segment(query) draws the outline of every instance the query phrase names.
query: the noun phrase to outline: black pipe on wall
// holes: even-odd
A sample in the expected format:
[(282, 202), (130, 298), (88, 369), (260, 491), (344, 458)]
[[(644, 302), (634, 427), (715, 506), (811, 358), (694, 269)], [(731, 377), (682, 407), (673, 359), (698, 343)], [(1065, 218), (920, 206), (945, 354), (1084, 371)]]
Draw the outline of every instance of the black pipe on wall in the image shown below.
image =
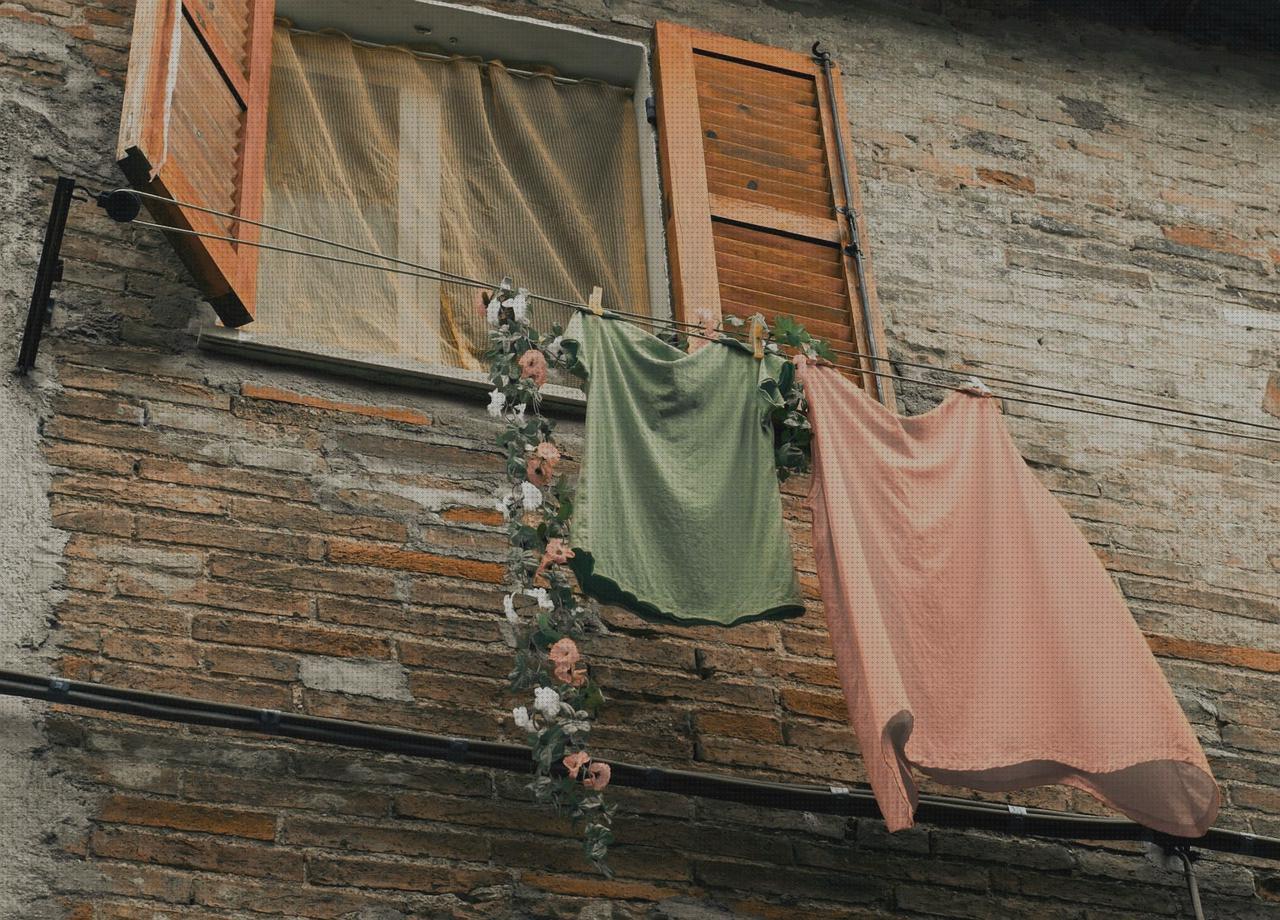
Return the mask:
[[(526, 773), (532, 772), (530, 748), (518, 745), (446, 737), (387, 727), (170, 695), (0, 670), (0, 694), (183, 724), (201, 725)], [(1029, 807), (1025, 808), (937, 795), (921, 795), (916, 817), (919, 822), (952, 828), (979, 829), (1023, 836), (1089, 840), (1135, 840), (1152, 842), (1168, 849), (1194, 847), (1280, 862), (1280, 839), (1212, 828), (1200, 838), (1180, 838), (1161, 834), (1127, 819), (1093, 816)], [(610, 760), (614, 785), (700, 797), (771, 808), (854, 817), (881, 817), (870, 789), (796, 785), (661, 768), (649, 768)]]

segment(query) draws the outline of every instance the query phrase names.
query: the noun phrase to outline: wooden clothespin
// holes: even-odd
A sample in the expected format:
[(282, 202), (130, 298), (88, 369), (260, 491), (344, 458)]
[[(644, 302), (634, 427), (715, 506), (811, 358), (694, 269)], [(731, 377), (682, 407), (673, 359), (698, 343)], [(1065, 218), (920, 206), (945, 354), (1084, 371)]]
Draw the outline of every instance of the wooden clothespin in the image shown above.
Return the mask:
[(768, 330), (763, 318), (758, 314), (751, 316), (750, 337), (750, 341), (753, 355), (756, 360), (762, 360), (765, 354), (764, 347), (764, 338)]
[(604, 311), (602, 305), (603, 289), (599, 286), (593, 286), (589, 299), (588, 305), (595, 316), (602, 316)]

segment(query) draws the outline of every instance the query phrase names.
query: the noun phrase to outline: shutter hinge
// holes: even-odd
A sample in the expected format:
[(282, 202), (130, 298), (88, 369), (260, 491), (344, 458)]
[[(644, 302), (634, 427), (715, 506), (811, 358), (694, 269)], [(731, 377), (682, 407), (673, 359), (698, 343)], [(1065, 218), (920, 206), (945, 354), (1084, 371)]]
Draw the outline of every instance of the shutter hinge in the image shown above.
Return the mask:
[(644, 102), (645, 108), (646, 120), (656, 128), (657, 124), (656, 104), (654, 96), (651, 95), (646, 97)]

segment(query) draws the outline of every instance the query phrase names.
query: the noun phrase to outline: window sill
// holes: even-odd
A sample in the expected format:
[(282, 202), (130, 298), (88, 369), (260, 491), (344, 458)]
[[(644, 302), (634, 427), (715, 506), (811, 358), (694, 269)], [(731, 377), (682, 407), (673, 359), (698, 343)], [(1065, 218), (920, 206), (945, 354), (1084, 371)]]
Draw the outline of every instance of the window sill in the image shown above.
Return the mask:
[[(248, 332), (220, 327), (207, 327), (199, 332), (198, 343), (202, 349), (254, 360), (324, 371), (338, 375), (416, 389), (450, 393), (487, 399), (490, 386), (487, 376), (480, 372), (395, 358), (372, 360), (366, 355), (335, 349), (317, 350), (316, 346), (280, 338), (265, 338)], [(586, 394), (577, 388), (548, 383), (543, 388), (544, 406), (568, 415), (580, 416), (585, 412)]]

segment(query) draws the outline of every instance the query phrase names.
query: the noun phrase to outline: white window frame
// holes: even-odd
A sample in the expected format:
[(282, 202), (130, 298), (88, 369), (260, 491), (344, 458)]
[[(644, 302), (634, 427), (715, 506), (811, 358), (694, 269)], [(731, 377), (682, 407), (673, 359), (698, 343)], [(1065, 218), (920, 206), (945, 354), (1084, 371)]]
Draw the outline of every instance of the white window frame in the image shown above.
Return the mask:
[[(277, 15), (291, 20), (297, 27), (309, 30), (338, 29), (354, 38), (382, 44), (433, 44), (457, 54), (502, 60), (512, 65), (548, 64), (564, 76), (595, 79), (633, 89), (646, 234), (646, 254), (650, 309), (655, 317), (670, 318), (672, 314), (655, 129), (648, 123), (645, 100), (652, 95), (648, 47), (642, 42), (596, 33), (577, 27), (522, 17), (482, 8), (428, 0), (276, 0)], [(204, 348), (402, 384), (469, 391), (488, 386), (485, 374), (449, 366), (427, 364), (389, 355), (383, 358), (253, 333), (251, 324), (238, 330), (212, 325), (200, 329), (199, 343)], [(580, 405), (583, 394), (574, 388), (548, 385), (546, 395), (551, 401)], [(259, 304), (259, 309), (271, 310), (272, 304)]]

